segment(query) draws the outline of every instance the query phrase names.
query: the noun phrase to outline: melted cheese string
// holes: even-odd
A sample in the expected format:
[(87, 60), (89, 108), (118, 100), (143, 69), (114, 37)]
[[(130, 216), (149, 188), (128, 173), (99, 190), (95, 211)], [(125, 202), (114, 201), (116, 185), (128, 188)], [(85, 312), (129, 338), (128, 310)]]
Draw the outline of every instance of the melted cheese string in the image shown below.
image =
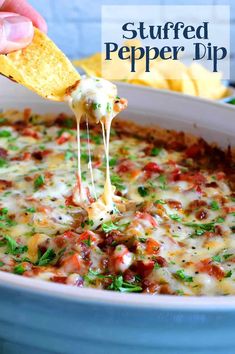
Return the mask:
[(102, 126), (102, 130), (104, 143), (106, 162), (106, 178), (104, 187), (104, 191), (102, 197), (102, 198), (104, 202), (108, 207), (112, 209), (113, 207), (113, 189), (111, 183), (110, 173), (109, 156), (109, 151), (110, 133), (112, 118), (111, 116), (106, 116), (104, 122), (105, 123), (101, 122)]
[(86, 114), (86, 124), (87, 136), (88, 154), (88, 168), (90, 172), (91, 181), (92, 187), (92, 191), (95, 199), (97, 200), (96, 190), (94, 180), (93, 170), (92, 165), (91, 153), (90, 144), (89, 124), (88, 120), (88, 116)]
[[(77, 182), (79, 197), (79, 198), (82, 202), (84, 198), (82, 186), (81, 169), (81, 149), (80, 132), (80, 127), (81, 113), (76, 113), (77, 131), (77, 159), (78, 163), (77, 176)], [(77, 198), (76, 199), (77, 201)]]
[[(74, 113), (77, 121), (77, 131), (78, 161), (78, 182), (73, 194), (73, 199), (76, 204), (82, 204), (88, 212), (89, 218), (100, 220), (102, 214), (102, 219), (108, 218), (110, 213), (113, 209), (114, 205), (113, 201), (114, 195), (110, 177), (109, 154), (109, 144), (112, 119), (118, 114), (118, 112), (126, 108), (126, 100), (120, 100), (117, 96), (117, 90), (116, 86), (106, 80), (93, 77), (83, 77), (75, 86), (71, 87), (71, 91), (66, 99)], [(87, 196), (87, 192), (83, 186), (81, 175), (81, 154), (80, 131), (80, 125), (81, 117), (85, 114), (89, 118), (90, 116), (95, 117), (97, 123), (101, 122), (102, 130), (106, 162), (106, 176), (103, 194), (94, 202), (90, 204)], [(88, 150), (89, 158), (88, 167), (90, 171), (93, 193), (96, 199), (95, 186), (92, 167), (91, 158), (88, 121), (87, 120), (88, 144)], [(114, 111), (114, 103), (118, 103), (118, 111)]]

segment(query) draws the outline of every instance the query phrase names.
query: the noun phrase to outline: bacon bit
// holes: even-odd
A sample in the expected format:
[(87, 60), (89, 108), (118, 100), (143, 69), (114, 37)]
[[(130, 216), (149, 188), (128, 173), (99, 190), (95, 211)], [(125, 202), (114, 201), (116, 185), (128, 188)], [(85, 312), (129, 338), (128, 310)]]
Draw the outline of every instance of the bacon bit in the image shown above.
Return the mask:
[(32, 157), (37, 160), (41, 161), (43, 158), (42, 151), (36, 151), (32, 153)]
[(202, 210), (197, 211), (195, 215), (198, 220), (203, 220), (207, 218), (208, 216), (208, 212), (206, 210), (202, 209)]
[(155, 173), (163, 172), (163, 170), (157, 163), (153, 162), (150, 162), (146, 164), (143, 168), (143, 170), (148, 172)]
[(197, 158), (201, 156), (203, 152), (203, 146), (199, 144), (196, 144), (196, 143), (192, 145), (185, 150), (185, 153), (186, 157), (192, 158), (196, 158), (197, 156)]
[(41, 134), (40, 133), (36, 131), (31, 128), (26, 128), (22, 130), (22, 135), (25, 136), (31, 137), (35, 139), (39, 139), (41, 138)]
[(221, 236), (223, 236), (223, 230), (221, 226), (220, 225), (216, 225), (215, 228), (215, 234)]
[(173, 141), (169, 143), (168, 144), (168, 148), (172, 150), (179, 151), (183, 151), (185, 148), (185, 143), (181, 141)]
[(152, 145), (149, 145), (143, 149), (143, 153), (144, 152), (146, 156), (150, 156), (152, 151), (154, 147), (154, 144), (150, 144)]
[(34, 177), (32, 176), (25, 176), (24, 179), (25, 181), (30, 182), (34, 180)]
[(160, 245), (157, 241), (152, 238), (148, 238), (146, 242), (146, 250), (145, 248), (146, 254), (150, 255), (154, 255), (158, 254), (160, 249)]
[(194, 210), (204, 206), (207, 206), (207, 202), (203, 200), (193, 200), (193, 201), (189, 203), (187, 210), (187, 213), (189, 210), (189, 214), (191, 211), (195, 211)]
[(223, 270), (220, 266), (213, 264), (211, 259), (204, 259), (196, 264), (196, 267), (197, 271), (202, 272), (204, 272), (214, 277), (219, 280), (223, 279), (225, 274)]
[(65, 247), (68, 243), (71, 244), (73, 243), (71, 242), (79, 236), (79, 235), (74, 232), (70, 230), (69, 230), (67, 231), (66, 231), (61, 235), (56, 236), (54, 239), (55, 244), (60, 248), (61, 248)]
[(131, 283), (135, 282), (135, 273), (129, 269), (127, 269), (123, 274), (123, 278), (125, 282)]
[(32, 109), (30, 108), (25, 108), (23, 112), (23, 119), (26, 121), (28, 121), (32, 113)]
[(123, 159), (125, 160), (120, 160), (120, 161), (117, 168), (117, 172), (121, 173), (130, 172), (136, 169), (135, 165), (131, 160)]
[(40, 161), (45, 157), (53, 151), (51, 149), (47, 149), (47, 150), (40, 151), (36, 151), (32, 153), (32, 157), (35, 159)]
[(6, 158), (8, 154), (8, 151), (5, 149), (1, 147), (0, 148), (0, 158)]
[(70, 134), (67, 132), (63, 132), (61, 136), (60, 137), (56, 139), (57, 144), (61, 145), (65, 143), (66, 142), (67, 142), (72, 138), (71, 134)]
[(17, 121), (13, 123), (14, 129), (18, 132), (22, 131), (23, 129), (27, 127), (27, 123), (25, 121), (21, 120), (20, 120), (18, 121)]
[(169, 199), (169, 200), (166, 201), (168, 206), (173, 209), (178, 210), (182, 209), (182, 205), (181, 202), (174, 200)]
[(146, 212), (141, 212), (137, 211), (136, 213), (136, 217), (139, 219), (140, 219), (144, 220), (149, 221), (149, 222), (155, 229), (158, 225), (158, 224), (154, 217), (150, 214)]
[(206, 183), (205, 186), (209, 188), (217, 188), (218, 186), (219, 185), (215, 182), (209, 182), (211, 183)]
[(193, 173), (189, 172), (184, 172), (186, 173), (181, 173), (179, 176), (179, 180), (183, 181), (187, 181), (196, 185), (200, 185), (206, 182), (206, 178), (205, 177), (202, 173), (198, 172)]
[(25, 152), (20, 156), (16, 156), (11, 158), (11, 161), (27, 161), (31, 159), (31, 153), (29, 152)]
[(45, 178), (49, 180), (53, 177), (53, 173), (48, 171), (46, 171), (44, 175), (45, 175)]
[(139, 275), (144, 278), (150, 275), (154, 268), (154, 261), (150, 260), (146, 261), (137, 261), (136, 264), (136, 270)]
[(54, 282), (62, 284), (66, 284), (67, 278), (66, 276), (52, 276), (50, 280)]
[(0, 179), (0, 191), (2, 191), (6, 189), (11, 188), (13, 184), (12, 181), (8, 181), (3, 179)]
[(162, 256), (158, 256), (153, 259), (162, 267), (166, 267), (168, 264), (168, 263), (165, 258), (163, 258)]
[(62, 265), (63, 268), (66, 273), (79, 273), (79, 272), (81, 268), (81, 261), (78, 254), (74, 254), (72, 255), (67, 257), (63, 260)]

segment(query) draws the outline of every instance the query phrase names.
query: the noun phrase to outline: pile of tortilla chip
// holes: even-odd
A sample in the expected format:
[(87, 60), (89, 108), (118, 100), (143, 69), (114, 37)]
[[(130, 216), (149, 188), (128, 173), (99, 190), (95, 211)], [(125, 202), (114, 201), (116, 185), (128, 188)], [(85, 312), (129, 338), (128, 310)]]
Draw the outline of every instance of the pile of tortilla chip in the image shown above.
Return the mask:
[(97, 53), (89, 57), (80, 60), (76, 60), (72, 63), (77, 67), (83, 70), (86, 74), (98, 77), (102, 77), (108, 80), (119, 81), (161, 89), (177, 91), (185, 94), (217, 100), (222, 98), (228, 95), (228, 89), (222, 83), (222, 73), (212, 73), (201, 65), (194, 63), (188, 67), (179, 61), (167, 60), (157, 60), (152, 62), (149, 73), (145, 73), (145, 64), (144, 60), (139, 60), (136, 70), (136, 72), (130, 72), (130, 63), (126, 60), (121, 60), (114, 56), (111, 61), (105, 61), (102, 56), (102, 53)]

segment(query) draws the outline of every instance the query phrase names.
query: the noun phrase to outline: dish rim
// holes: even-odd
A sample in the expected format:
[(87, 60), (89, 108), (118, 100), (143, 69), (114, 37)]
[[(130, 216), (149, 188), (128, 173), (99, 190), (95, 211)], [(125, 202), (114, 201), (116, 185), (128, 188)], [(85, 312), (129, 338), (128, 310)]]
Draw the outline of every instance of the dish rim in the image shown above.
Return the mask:
[(171, 310), (187, 312), (191, 311), (195, 312), (200, 310), (209, 312), (228, 311), (235, 310), (235, 296), (203, 296), (199, 297), (193, 296), (160, 295), (138, 294), (129, 293), (129, 294), (100, 289), (86, 288), (79, 288), (63, 284), (59, 284), (42, 280), (34, 279), (0, 271), (0, 279), (1, 281), (0, 288), (12, 289), (16, 291), (22, 291), (32, 295), (54, 298), (76, 303), (91, 304), (120, 307), (128, 307), (141, 309), (158, 310)]

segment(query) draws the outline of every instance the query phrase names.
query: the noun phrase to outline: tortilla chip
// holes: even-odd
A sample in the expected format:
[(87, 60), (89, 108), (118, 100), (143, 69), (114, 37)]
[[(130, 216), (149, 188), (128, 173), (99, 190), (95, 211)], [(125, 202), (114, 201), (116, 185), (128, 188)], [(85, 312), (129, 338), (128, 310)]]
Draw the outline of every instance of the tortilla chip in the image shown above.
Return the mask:
[(136, 74), (129, 82), (133, 84), (137, 84), (147, 86), (154, 88), (163, 89), (169, 89), (169, 86), (167, 81), (162, 74), (158, 71), (156, 67), (151, 67), (149, 72), (136, 73)]
[(31, 44), (27, 47), (21, 50), (16, 51), (6, 55), (0, 55), (0, 73), (12, 79), (30, 89), (34, 91), (41, 96), (45, 98), (58, 101), (62, 101), (65, 93), (66, 88), (74, 84), (80, 77), (70, 61), (56, 45), (42, 32), (35, 28), (34, 38)]
[(221, 81), (222, 77), (222, 73), (213, 73), (208, 70), (199, 64), (193, 63), (189, 68), (188, 70), (189, 74), (194, 82), (198, 96), (211, 99), (219, 99), (225, 96), (227, 91), (227, 88), (223, 85)]

